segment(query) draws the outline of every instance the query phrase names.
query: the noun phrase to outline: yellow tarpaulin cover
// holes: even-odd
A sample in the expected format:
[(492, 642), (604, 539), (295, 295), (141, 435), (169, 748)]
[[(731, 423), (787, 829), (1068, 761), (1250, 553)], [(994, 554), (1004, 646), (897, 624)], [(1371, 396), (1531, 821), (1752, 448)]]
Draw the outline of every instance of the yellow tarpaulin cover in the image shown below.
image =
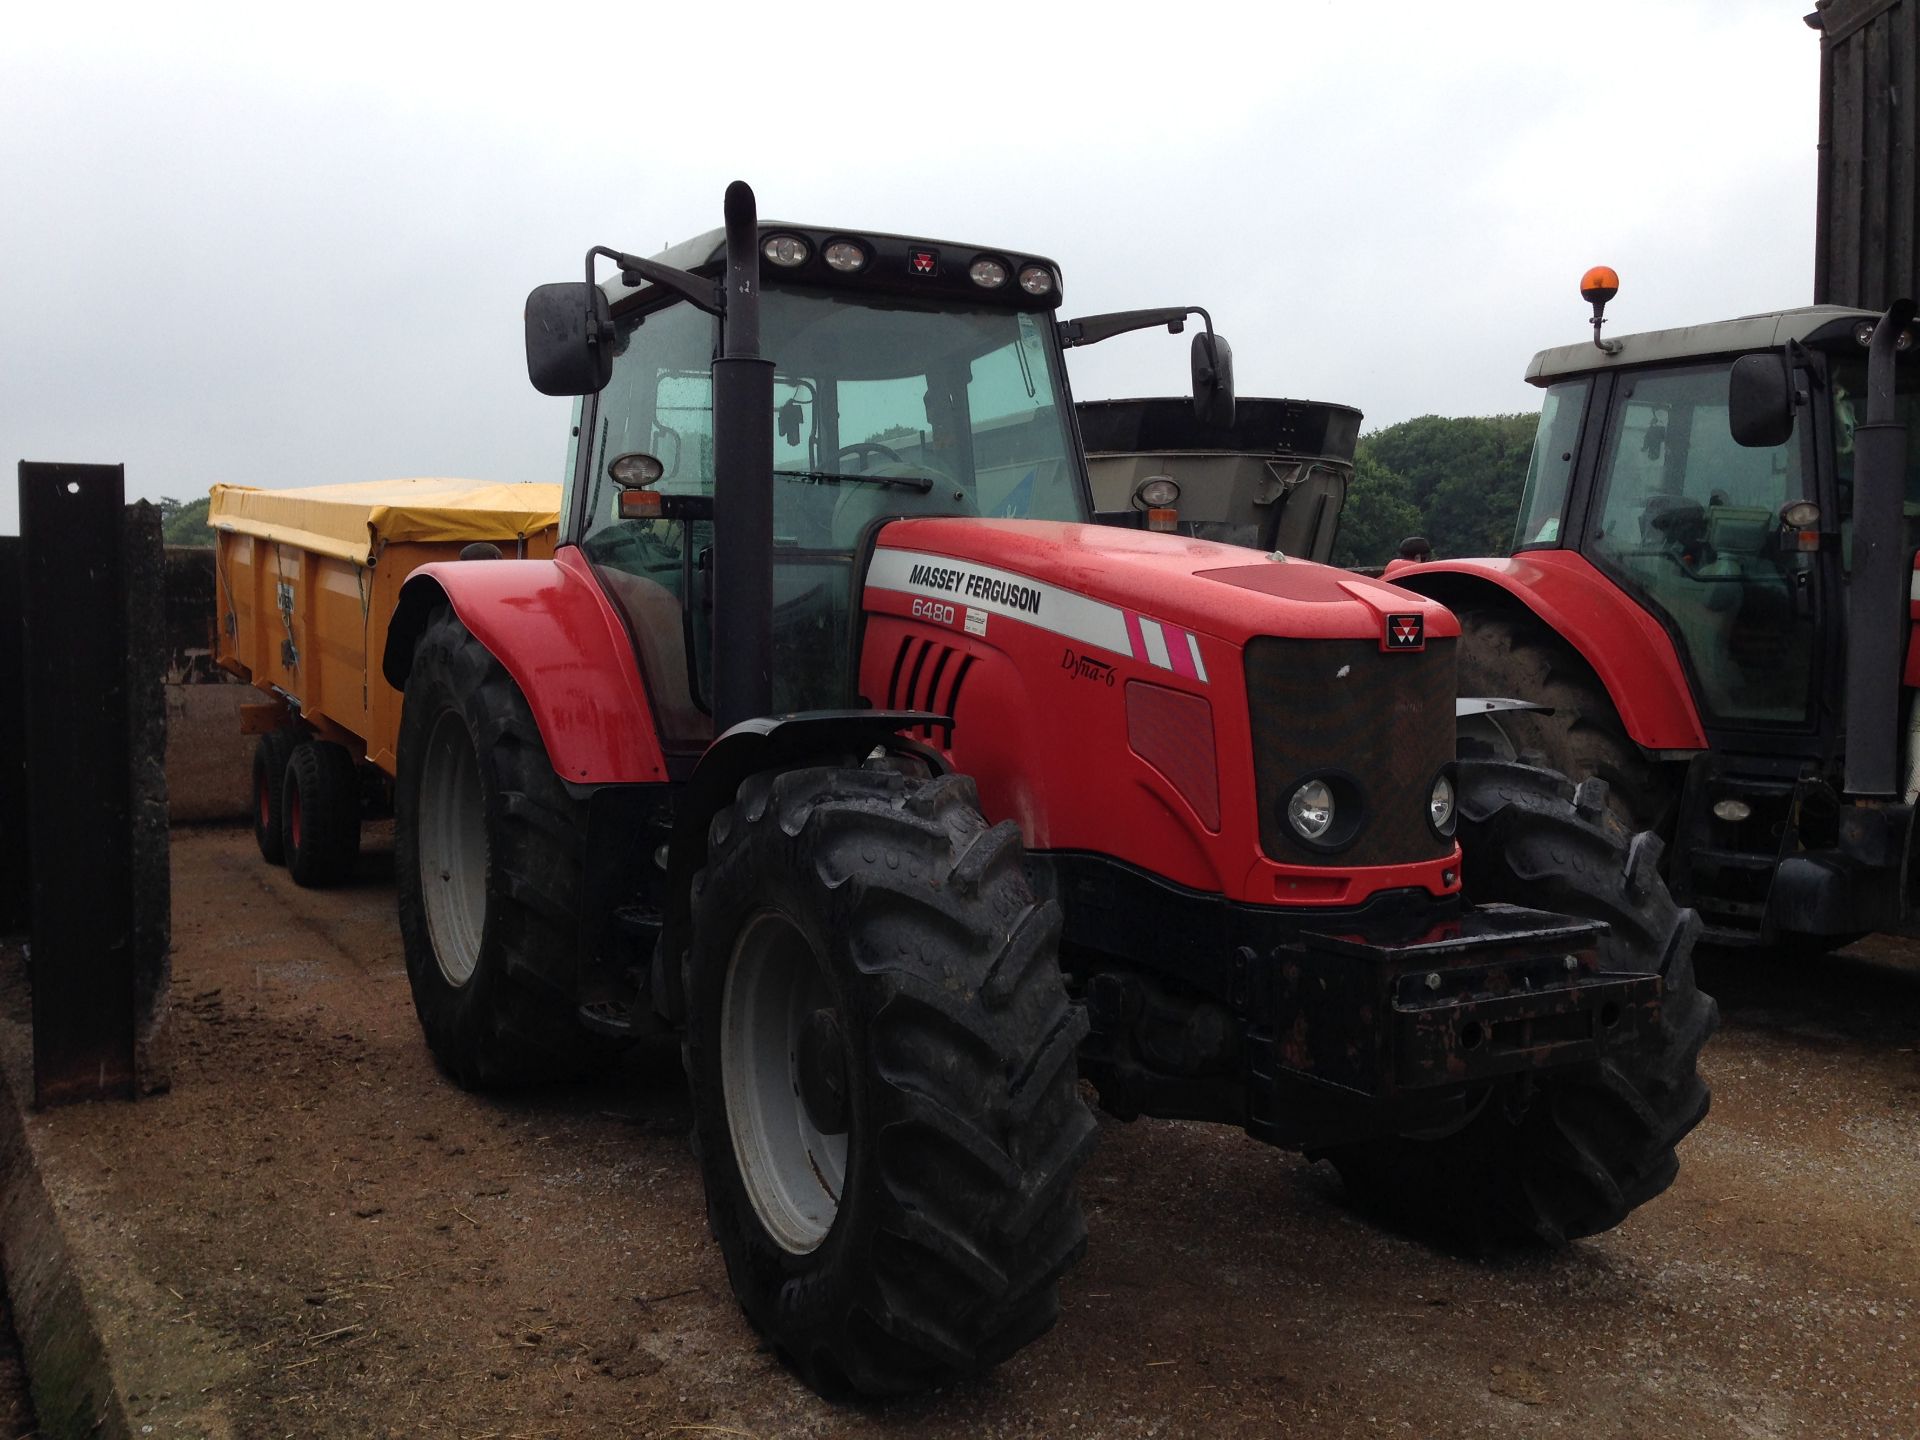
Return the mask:
[(378, 543), (469, 541), (514, 542), (557, 524), (560, 490), (558, 484), (500, 483), (448, 478), (410, 478), (275, 490), (216, 483), (211, 490), (209, 525), (217, 531), (231, 531), (301, 548), (366, 566)]

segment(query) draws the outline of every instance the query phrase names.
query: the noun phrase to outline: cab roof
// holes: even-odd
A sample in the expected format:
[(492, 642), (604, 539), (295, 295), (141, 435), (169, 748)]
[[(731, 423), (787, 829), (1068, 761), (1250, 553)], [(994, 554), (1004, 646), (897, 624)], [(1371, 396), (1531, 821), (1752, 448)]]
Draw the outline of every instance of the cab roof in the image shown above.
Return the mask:
[[(792, 235), (808, 241), (809, 258), (790, 271), (761, 260), (761, 279), (803, 284), (852, 285), (910, 293), (927, 290), (1033, 310), (1053, 308), (1061, 301), (1061, 268), (1048, 257), (1000, 247), (775, 220), (759, 221), (757, 246), (776, 235)], [(725, 263), (725, 231), (717, 228), (658, 252), (652, 260), (692, 273), (717, 275)], [(870, 258), (864, 270), (850, 276), (829, 269), (822, 258), (826, 245), (836, 240), (858, 241)], [(967, 278), (968, 268), (979, 258), (997, 259), (1008, 267), (1008, 280), (1002, 289), (990, 292), (973, 286)], [(1020, 292), (1012, 279), (1022, 269), (1033, 264), (1045, 265), (1053, 275), (1053, 290), (1039, 297)], [(625, 301), (652, 288), (648, 284), (628, 286), (617, 272), (600, 284), (616, 310)], [(909, 256), (930, 251), (936, 258), (935, 272), (909, 275)]]
[(1529, 383), (1544, 386), (1563, 378), (1603, 370), (1773, 349), (1791, 340), (1808, 341), (1830, 329), (1842, 335), (1859, 319), (1878, 319), (1878, 313), (1830, 304), (1767, 312), (1713, 323), (1613, 337), (1621, 344), (1618, 353), (1607, 355), (1589, 341), (1542, 350), (1533, 357), (1525, 376)]

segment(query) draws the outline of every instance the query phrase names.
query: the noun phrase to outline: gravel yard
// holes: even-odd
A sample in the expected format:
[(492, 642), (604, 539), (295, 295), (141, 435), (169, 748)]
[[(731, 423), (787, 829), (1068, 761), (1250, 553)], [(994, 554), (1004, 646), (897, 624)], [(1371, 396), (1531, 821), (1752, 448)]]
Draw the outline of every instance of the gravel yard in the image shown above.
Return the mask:
[(1680, 1182), (1620, 1229), (1555, 1254), (1481, 1259), (1440, 1254), (1373, 1228), (1348, 1209), (1334, 1174), (1215, 1126), (1107, 1122), (1084, 1180), (1092, 1249), (1066, 1282), (1057, 1330), (985, 1379), (891, 1407), (836, 1408), (814, 1398), (761, 1349), (735, 1308), (705, 1222), (677, 1053), (646, 1052), (604, 1083), (501, 1100), (465, 1095), (438, 1076), (420, 1040), (401, 963), (387, 853), (374, 833), (356, 885), (305, 892), (259, 860), (247, 830), (191, 829), (174, 833), (176, 1063), (173, 1093), (134, 1105), (72, 1107), (28, 1121), (81, 1266), (111, 1277), (108, 1301), (152, 1352), (147, 1392), (127, 1396), (135, 1430), (256, 1436), (866, 1435), (989, 1436), (1916, 1436), (1920, 1424), (1920, 950), (1876, 939), (1830, 960), (1706, 957), (1700, 975), (1725, 1017), (1702, 1062), (1715, 1090), (1714, 1111), (1683, 1148)]

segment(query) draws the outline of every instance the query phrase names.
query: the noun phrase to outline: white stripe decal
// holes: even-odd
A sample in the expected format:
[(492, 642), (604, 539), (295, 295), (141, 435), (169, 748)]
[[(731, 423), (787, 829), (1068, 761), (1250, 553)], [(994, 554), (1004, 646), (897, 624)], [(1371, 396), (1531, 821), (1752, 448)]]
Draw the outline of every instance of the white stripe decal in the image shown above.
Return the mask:
[(1141, 615), (1139, 623), (1148, 658), (1156, 667), (1171, 670), (1172, 663), (1162, 626), (1156, 621)]
[(1206, 668), (1203, 661), (1197, 636), (1192, 632), (1186, 632), (1186, 640), (1195, 669), (1196, 675), (1202, 683), (1210, 683)]
[(884, 548), (876, 549), (866, 580), (867, 587), (940, 598), (1012, 618), (1084, 644), (1092, 644), (1125, 657), (1132, 653), (1122, 609), (1014, 572), (941, 556)]
[(1916, 568), (1910, 583), (1910, 601), (1920, 602), (1920, 568)]

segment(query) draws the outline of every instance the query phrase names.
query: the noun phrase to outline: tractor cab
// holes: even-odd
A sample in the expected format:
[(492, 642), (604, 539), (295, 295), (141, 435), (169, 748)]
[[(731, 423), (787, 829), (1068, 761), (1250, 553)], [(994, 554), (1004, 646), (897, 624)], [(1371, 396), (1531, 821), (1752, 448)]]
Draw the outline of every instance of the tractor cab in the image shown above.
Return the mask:
[[(1878, 315), (1823, 305), (1626, 338), (1609, 350), (1578, 344), (1536, 355), (1527, 377), (1546, 391), (1512, 551), (1575, 550), (1656, 616), (1675, 641), (1706, 731), (1736, 745), (1826, 754), (1843, 727), (1832, 704), (1842, 672), (1844, 604), (1855, 544), (1855, 435), (1866, 414), (1868, 346)], [(1756, 361), (1781, 377), (1772, 427), (1736, 436), (1745, 407), (1735, 371)], [(1908, 456), (1902, 498), (1904, 547), (1920, 544), (1920, 453)], [(1920, 357), (1903, 354), (1896, 370), (1896, 409), (1904, 420), (1920, 419)]]
[[(1080, 521), (1090, 513), (1050, 312), (1058, 299), (1057, 270), (1049, 260), (886, 235), (861, 236), (765, 221), (758, 229), (762, 256), (761, 347), (777, 359), (772, 368), (772, 706), (780, 713), (853, 704), (858, 562), (877, 525), (891, 517), (941, 515)], [(612, 367), (606, 388), (582, 401), (560, 536), (581, 546), (637, 642), (666, 743), (695, 754), (712, 739), (713, 500), (716, 481), (713, 361), (721, 342), (721, 318), (634, 271), (609, 285)], [(657, 263), (690, 272), (713, 269), (724, 257), (725, 233), (717, 230), (658, 256)]]

